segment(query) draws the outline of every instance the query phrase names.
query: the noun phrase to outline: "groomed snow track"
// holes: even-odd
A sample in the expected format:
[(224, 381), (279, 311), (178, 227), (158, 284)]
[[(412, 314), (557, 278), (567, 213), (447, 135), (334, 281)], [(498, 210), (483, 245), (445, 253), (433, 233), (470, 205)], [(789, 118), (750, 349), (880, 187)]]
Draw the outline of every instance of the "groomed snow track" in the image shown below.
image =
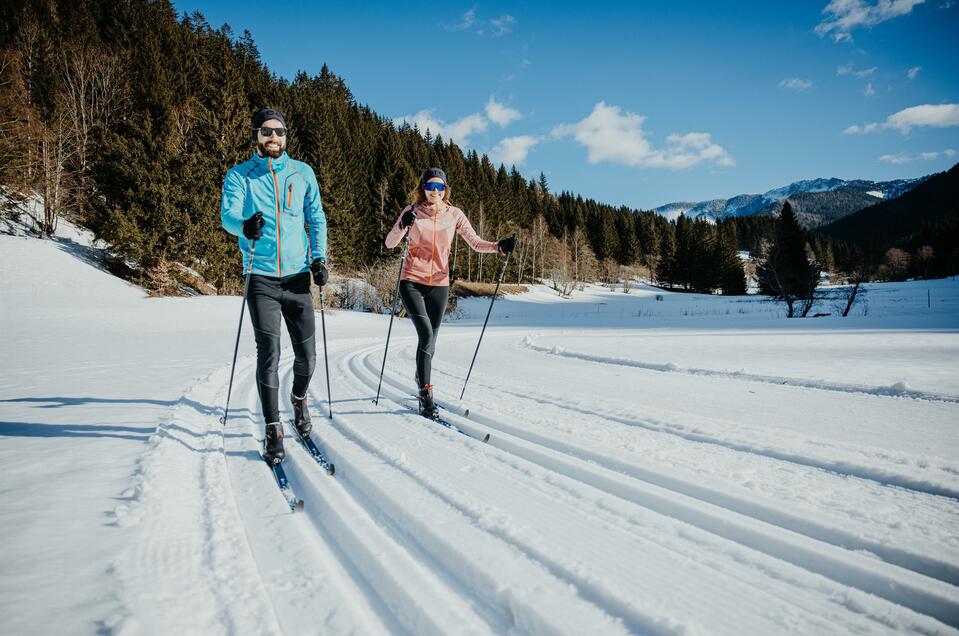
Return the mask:
[[(257, 412), (252, 362), (247, 358), (239, 371), (235, 395), (250, 397), (223, 433), (233, 490), (253, 554), (270, 595), (282, 632), (299, 628), (297, 614), (283, 608), (317, 605), (333, 630), (351, 624), (369, 632), (423, 634), (478, 633), (556, 634), (577, 633), (824, 633), (838, 631), (951, 633), (959, 621), (959, 576), (953, 564), (865, 538), (826, 523), (792, 514), (770, 502), (698, 483), (617, 456), (562, 434), (543, 436), (509, 415), (511, 403), (541, 398), (511, 393), (502, 411), (472, 410), (467, 419), (456, 406), (445, 412), (448, 420), (471, 435), (493, 434), (487, 445), (418, 417), (410, 410), (409, 379), (388, 363), (379, 405), (372, 405), (382, 354), (379, 342), (339, 341), (330, 350), (334, 381), (334, 418), (326, 418), (325, 387), (311, 391), (315, 440), (337, 468), (336, 477), (328, 477), (289, 433), (285, 466), (294, 489), (306, 502), (306, 513), (288, 514), (263, 462), (253, 461), (263, 431), (251, 414)], [(281, 360), (281, 383), (290, 383), (291, 358)], [(410, 340), (397, 339), (398, 357), (412, 355)], [(827, 479), (844, 479), (843, 474), (806, 466)], [(325, 580), (320, 587), (308, 583), (318, 576)], [(471, 390), (485, 391), (481, 378)], [(319, 589), (334, 597), (317, 599)]]

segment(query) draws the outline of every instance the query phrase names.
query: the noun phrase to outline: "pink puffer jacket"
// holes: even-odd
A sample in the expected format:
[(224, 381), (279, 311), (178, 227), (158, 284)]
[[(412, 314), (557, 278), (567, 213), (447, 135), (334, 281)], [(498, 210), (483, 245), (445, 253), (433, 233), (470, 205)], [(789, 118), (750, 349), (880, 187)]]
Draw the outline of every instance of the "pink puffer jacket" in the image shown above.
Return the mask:
[(408, 206), (400, 215), (385, 240), (385, 246), (391, 249), (397, 246), (401, 240), (405, 230), (401, 225), (402, 214), (413, 208), (416, 217), (409, 233), (409, 250), (403, 266), (402, 279), (433, 286), (449, 286), (449, 255), (455, 232), (459, 234), (476, 252), (498, 253), (498, 243), (481, 239), (476, 233), (461, 209), (446, 204), (438, 211), (434, 211), (428, 203), (422, 203), (415, 206)]

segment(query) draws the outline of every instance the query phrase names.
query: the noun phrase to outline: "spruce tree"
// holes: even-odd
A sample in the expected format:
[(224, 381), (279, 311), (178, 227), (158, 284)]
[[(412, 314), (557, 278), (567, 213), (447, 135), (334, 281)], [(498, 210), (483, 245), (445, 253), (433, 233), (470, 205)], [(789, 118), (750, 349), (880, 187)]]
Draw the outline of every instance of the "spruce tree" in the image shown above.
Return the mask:
[(818, 284), (820, 270), (808, 258), (806, 249), (807, 237), (805, 230), (799, 225), (791, 205), (787, 200), (783, 206), (774, 236), (769, 246), (765, 259), (758, 269), (757, 274), (761, 293), (768, 295), (785, 302), (787, 306), (787, 317), (794, 317), (794, 304), (800, 300), (811, 300)]

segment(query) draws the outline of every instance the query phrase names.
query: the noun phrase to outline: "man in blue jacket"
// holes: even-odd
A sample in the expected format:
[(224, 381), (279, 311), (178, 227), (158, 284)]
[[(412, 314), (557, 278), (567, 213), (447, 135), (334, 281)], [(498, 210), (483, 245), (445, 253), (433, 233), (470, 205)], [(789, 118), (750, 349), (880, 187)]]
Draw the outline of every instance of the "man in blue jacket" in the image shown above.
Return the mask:
[(278, 463), (284, 459), (283, 428), (280, 422), (278, 362), (280, 355), (280, 316), (286, 321), (295, 356), (291, 399), (294, 412), (294, 423), (301, 434), (308, 435), (312, 427), (306, 400), (309, 384), (315, 365), (315, 319), (310, 284), (310, 275), (320, 288), (327, 282), (326, 253), (326, 223), (315, 173), (308, 164), (291, 159), (286, 153), (287, 130), (283, 116), (274, 109), (262, 109), (252, 119), (252, 133), (256, 151), (250, 159), (230, 169), (224, 180), (221, 208), (222, 226), (237, 237), (245, 271), (250, 268), (251, 276), (247, 299), (257, 347), (257, 386), (266, 426), (264, 455), (269, 462)]

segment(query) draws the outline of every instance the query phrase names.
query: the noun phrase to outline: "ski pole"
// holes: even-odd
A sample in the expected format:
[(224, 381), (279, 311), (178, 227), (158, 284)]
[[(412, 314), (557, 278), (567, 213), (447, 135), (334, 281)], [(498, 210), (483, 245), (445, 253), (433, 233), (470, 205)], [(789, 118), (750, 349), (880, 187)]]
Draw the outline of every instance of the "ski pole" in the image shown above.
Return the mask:
[(471, 362), (468, 373), (464, 382), (463, 388), (459, 399), (462, 400), (474, 364), (476, 359), (493, 305), (497, 297), (500, 286), (504, 277), (507, 266), (512, 252), (510, 252), (506, 257), (499, 273), (496, 285), (481, 332), (478, 343)]
[(227, 398), (223, 416), (220, 423), (225, 426), (227, 420), (237, 357), (247, 296), (252, 272), (255, 250), (256, 240), (254, 239), (251, 245), (249, 264), (245, 277), (243, 296), (243, 301), (241, 307), (241, 312), (239, 321), (231, 371)]
[(376, 396), (373, 403), (378, 405), (378, 400), (380, 393), (387, 355), (394, 315), (396, 312), (396, 303), (399, 297), (399, 290), (403, 268), (408, 250), (408, 239), (409, 227), (404, 235), (404, 249), (398, 273), (393, 302), (391, 309), (391, 314), (386, 342)]
[(332, 405), (330, 385), (330, 380), (327, 349), (327, 343), (325, 325), (324, 296), (323, 287), (320, 287), (321, 322), (323, 342), (324, 356), (326, 371), (326, 376), (328, 395), (329, 418), (332, 419)]

